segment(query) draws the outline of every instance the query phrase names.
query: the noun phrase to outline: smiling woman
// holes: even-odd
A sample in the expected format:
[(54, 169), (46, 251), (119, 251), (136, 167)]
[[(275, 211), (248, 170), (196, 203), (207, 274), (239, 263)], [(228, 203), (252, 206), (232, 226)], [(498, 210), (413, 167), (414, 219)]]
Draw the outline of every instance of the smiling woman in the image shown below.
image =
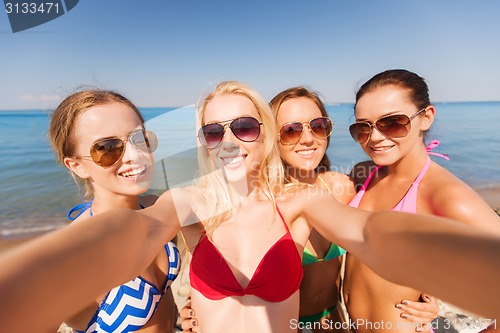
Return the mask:
[[(97, 90), (77, 92), (64, 100), (55, 111), (52, 117), (49, 133), (53, 149), (57, 154), (60, 162), (64, 164), (75, 179), (85, 187), (88, 202), (75, 206), (68, 214), (74, 225), (93, 223), (88, 219), (114, 208), (127, 208), (137, 210), (151, 205), (157, 198), (152, 196), (139, 196), (149, 188), (153, 165), (152, 152), (157, 148), (157, 139), (153, 132), (145, 130), (143, 117), (135, 106), (126, 98), (114, 92)], [(134, 279), (123, 284), (98, 297), (94, 302), (87, 304), (86, 308), (70, 318), (62, 318), (77, 332), (107, 332), (114, 331), (131, 332), (147, 330), (147, 332), (165, 332), (173, 328), (175, 321), (175, 307), (169, 286), (175, 277), (180, 263), (177, 249), (174, 243), (168, 243), (146, 270)]]

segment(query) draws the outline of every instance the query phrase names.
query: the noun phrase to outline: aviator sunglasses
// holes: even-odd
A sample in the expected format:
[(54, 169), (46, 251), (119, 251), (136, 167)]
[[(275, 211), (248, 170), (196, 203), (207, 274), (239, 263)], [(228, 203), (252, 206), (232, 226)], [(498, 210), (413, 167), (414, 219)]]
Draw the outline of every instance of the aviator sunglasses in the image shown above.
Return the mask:
[(391, 115), (378, 119), (373, 125), (370, 122), (364, 121), (357, 122), (349, 126), (349, 131), (354, 140), (361, 144), (367, 142), (371, 136), (374, 126), (383, 135), (386, 137), (395, 138), (402, 138), (408, 135), (411, 129), (411, 121), (418, 115), (426, 110), (425, 107), (414, 114), (410, 116), (403, 114)]
[(307, 122), (294, 122), (286, 123), (282, 125), (279, 132), (280, 136), (280, 142), (285, 145), (294, 145), (299, 142), (303, 132), (306, 125), (310, 128), (307, 129), (313, 134), (313, 136), (319, 139), (325, 139), (329, 137), (332, 132), (333, 124), (328, 117), (319, 117), (311, 119)]
[(125, 148), (127, 142), (131, 143), (137, 150), (147, 153), (153, 153), (157, 148), (158, 144), (158, 140), (154, 132), (147, 130), (132, 131), (128, 136), (123, 138), (115, 137), (101, 139), (93, 143), (90, 149), (90, 156), (80, 156), (80, 158), (90, 158), (98, 165), (102, 167), (108, 167), (113, 165), (122, 158)]
[(235, 137), (244, 142), (253, 142), (260, 136), (260, 126), (263, 124), (253, 117), (246, 116), (217, 123), (208, 124), (201, 127), (198, 133), (198, 139), (203, 146), (208, 149), (213, 149), (219, 146), (223, 139), (226, 127), (230, 128)]

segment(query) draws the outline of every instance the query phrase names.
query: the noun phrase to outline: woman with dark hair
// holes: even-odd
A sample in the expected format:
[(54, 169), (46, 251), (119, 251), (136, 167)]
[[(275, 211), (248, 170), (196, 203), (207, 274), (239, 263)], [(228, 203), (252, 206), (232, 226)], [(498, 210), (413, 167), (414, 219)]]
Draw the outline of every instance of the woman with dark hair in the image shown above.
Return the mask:
[[(424, 142), (426, 132), (431, 128), (437, 109), (430, 103), (428, 87), (423, 78), (407, 70), (397, 69), (385, 71), (376, 75), (362, 85), (356, 95), (355, 111), (356, 121), (350, 127), (350, 133), (372, 161), (360, 163), (351, 171), (359, 191), (349, 205), (371, 211), (383, 211), (388, 210), (433, 215), (450, 218), (488, 231), (498, 233), (500, 229), (499, 218), (481, 197), (468, 186), (442, 167), (430, 160), (429, 155), (443, 156), (430, 151), (439, 144), (436, 140), (426, 146)], [(412, 332), (414, 327), (406, 327), (400, 317), (408, 317), (412, 312), (401, 314), (400, 309), (406, 303), (428, 297), (417, 290), (390, 282), (374, 272), (353, 255), (347, 254), (344, 290), (344, 299), (352, 321), (365, 322), (356, 328), (360, 333), (389, 332), (390, 328), (375, 327), (369, 323), (392, 323), (392, 332), (396, 327), (398, 332)], [(403, 299), (403, 304), (393, 307)], [(408, 260), (414, 260), (411, 254)], [(450, 275), (450, 280), (456, 278)]]

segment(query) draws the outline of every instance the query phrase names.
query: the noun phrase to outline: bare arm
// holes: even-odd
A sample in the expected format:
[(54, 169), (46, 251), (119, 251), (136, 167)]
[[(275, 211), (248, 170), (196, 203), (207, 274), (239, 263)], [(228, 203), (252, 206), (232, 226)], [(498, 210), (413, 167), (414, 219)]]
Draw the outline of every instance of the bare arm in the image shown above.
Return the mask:
[[(394, 212), (368, 212), (343, 206), (326, 193), (301, 195), (297, 196), (302, 203), (301, 208), (306, 218), (323, 236), (347, 249), (381, 276), (396, 283), (409, 286), (419, 290), (425, 290), (452, 303), (479, 314), (489, 316), (500, 317), (500, 286), (498, 282), (500, 275), (500, 239), (497, 235), (487, 234), (480, 230), (455, 221), (428, 215), (410, 214)], [(474, 283), (479, 271), (483, 279), (480, 283)]]
[[(178, 230), (178, 226), (165, 224), (131, 210), (118, 209), (93, 217), (92, 224), (74, 224), (64, 229), (53, 232), (4, 253), (0, 258), (0, 321), (5, 332), (14, 332), (43, 331), (60, 323), (63, 318), (68, 318), (97, 297), (114, 287), (134, 277), (146, 268), (157, 254), (163, 245), (173, 237)], [(26, 320), (26, 313), (30, 313), (30, 319)]]
[[(452, 303), (476, 313), (494, 318), (500, 317), (500, 286), (498, 282), (500, 275), (500, 238), (494, 235), (484, 233), (480, 230), (452, 221), (430, 216), (401, 214), (390, 212), (382, 212), (373, 215), (366, 225), (364, 232), (367, 245), (373, 256), (369, 258), (369, 266), (382, 276), (397, 283), (411, 286), (420, 290), (426, 290)], [(476, 283), (478, 274), (481, 274), (481, 283)]]

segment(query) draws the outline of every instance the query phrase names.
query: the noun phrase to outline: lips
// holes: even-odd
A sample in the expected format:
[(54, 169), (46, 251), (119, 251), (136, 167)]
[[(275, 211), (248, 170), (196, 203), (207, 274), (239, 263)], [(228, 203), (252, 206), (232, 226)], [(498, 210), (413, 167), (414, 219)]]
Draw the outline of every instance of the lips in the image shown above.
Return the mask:
[(386, 146), (381, 146), (371, 147), (369, 148), (375, 152), (383, 152), (388, 150), (394, 147), (394, 145), (390, 145)]
[(238, 156), (225, 157), (221, 157), (221, 161), (222, 160), (224, 165), (233, 166), (235, 166), (241, 164), (246, 156), (247, 155), (236, 155)]
[(146, 169), (146, 167), (144, 166), (137, 166), (139, 167), (134, 167), (120, 173), (118, 175), (126, 178), (136, 178), (141, 175), (145, 173)]
[(313, 157), (316, 151), (316, 148), (312, 149), (308, 149), (300, 150), (296, 150), (295, 153), (305, 158), (309, 158)]

